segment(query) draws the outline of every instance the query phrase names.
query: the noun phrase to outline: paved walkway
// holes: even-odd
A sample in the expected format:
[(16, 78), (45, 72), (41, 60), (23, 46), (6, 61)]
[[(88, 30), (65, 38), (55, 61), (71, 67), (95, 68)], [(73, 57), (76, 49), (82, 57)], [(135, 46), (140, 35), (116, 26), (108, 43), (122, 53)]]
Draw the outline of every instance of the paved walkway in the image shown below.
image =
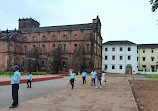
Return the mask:
[[(33, 74), (32, 79), (33, 77), (32, 82), (43, 81), (47, 80), (56, 79), (63, 78), (63, 76), (55, 75), (34, 75)], [(11, 80), (10, 77), (1, 77), (0, 80), (0, 86), (3, 85), (10, 85)], [(24, 75), (23, 76), (22, 74), (20, 83), (26, 83), (28, 79), (28, 76)]]
[[(20, 104), (18, 108), (13, 109), (5, 108), (0, 110), (3, 111), (27, 111), (25, 110), (34, 111), (138, 111), (137, 108), (130, 86), (128, 82), (127, 78), (121, 77), (107, 77), (107, 82), (103, 83), (103, 87), (104, 88), (100, 89), (101, 88), (95, 89), (95, 86), (90, 86), (90, 77), (88, 77), (87, 79), (87, 83), (86, 85), (80, 84), (82, 85), (77, 86), (72, 90), (71, 88), (53, 93), (45, 96), (28, 101)], [(81, 81), (81, 79), (77, 79), (77, 81)]]
[[(33, 79), (40, 78), (54, 77), (58, 75), (32, 75)], [(10, 80), (10, 77), (2, 77), (1, 76), (0, 81), (6, 81)], [(28, 79), (28, 75), (23, 75), (22, 74), (21, 79)]]

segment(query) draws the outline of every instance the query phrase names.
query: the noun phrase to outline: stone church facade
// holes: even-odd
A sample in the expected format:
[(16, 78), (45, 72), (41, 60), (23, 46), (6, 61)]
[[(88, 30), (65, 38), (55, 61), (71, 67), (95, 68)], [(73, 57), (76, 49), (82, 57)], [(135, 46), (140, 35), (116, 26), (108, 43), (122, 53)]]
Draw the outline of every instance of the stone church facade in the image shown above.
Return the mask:
[(96, 70), (101, 69), (102, 65), (102, 46), (101, 27), (101, 23), (98, 15), (97, 18), (92, 20), (92, 23), (82, 24), (68, 25), (58, 26), (40, 27), (40, 23), (31, 18), (19, 19), (19, 29), (2, 31), (0, 33), (0, 71), (6, 71), (11, 70), (11, 66), (15, 65), (19, 65), (22, 71), (24, 70), (39, 71), (49, 72), (56, 73), (60, 71), (67, 71), (71, 68), (76, 70), (74, 71), (80, 71), (84, 70), (88, 72), (92, 70)]

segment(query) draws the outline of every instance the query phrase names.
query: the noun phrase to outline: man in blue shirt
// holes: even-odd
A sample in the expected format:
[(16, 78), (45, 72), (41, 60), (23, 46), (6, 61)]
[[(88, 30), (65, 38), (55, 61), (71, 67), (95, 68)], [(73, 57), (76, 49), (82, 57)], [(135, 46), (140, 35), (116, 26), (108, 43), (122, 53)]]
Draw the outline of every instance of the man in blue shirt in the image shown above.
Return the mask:
[(12, 91), (12, 96), (13, 102), (11, 107), (8, 108), (14, 108), (18, 106), (18, 96), (19, 84), (21, 79), (21, 75), (19, 71), (19, 66), (15, 65), (16, 66), (12, 66), (13, 70), (15, 71), (13, 76), (11, 77)]
[(74, 87), (74, 78), (76, 82), (76, 76), (75, 72), (71, 72), (70, 77), (70, 82), (72, 86), (72, 90)]
[(96, 74), (97, 74), (96, 71), (92, 71), (91, 74), (91, 86), (92, 86), (93, 81), (95, 86), (95, 82)]
[(83, 78), (83, 85), (85, 83), (86, 85), (86, 81), (87, 73), (83, 70), (81, 77)]
[[(29, 75), (28, 79), (27, 84), (27, 88), (31, 88), (32, 75), (30, 71), (29, 73)], [(28, 83), (30, 83), (30, 85), (29, 87)]]
[(97, 81), (96, 88), (98, 88), (98, 84), (100, 83), (100, 88), (102, 88), (101, 80), (102, 76), (102, 71), (100, 70), (97, 74)]

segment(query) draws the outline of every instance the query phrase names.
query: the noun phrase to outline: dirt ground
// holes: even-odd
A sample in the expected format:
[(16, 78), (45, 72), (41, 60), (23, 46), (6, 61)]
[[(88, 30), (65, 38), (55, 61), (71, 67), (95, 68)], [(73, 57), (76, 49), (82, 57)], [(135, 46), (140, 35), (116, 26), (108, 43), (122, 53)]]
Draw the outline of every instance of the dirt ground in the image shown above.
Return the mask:
[(139, 111), (158, 111), (158, 80), (133, 80), (135, 81), (130, 81), (131, 86), (135, 97), (136, 103), (137, 101)]
[[(87, 83), (86, 85), (80, 84), (79, 86), (75, 86), (73, 90), (71, 88), (64, 90), (47, 95), (43, 97), (31, 100), (24, 103), (22, 103), (15, 109), (12, 110), (15, 111), (27, 111), (25, 110), (34, 111), (137, 111), (137, 107), (129, 84), (127, 79), (122, 77), (109, 77), (107, 78), (107, 82), (103, 84), (103, 88), (100, 88), (96, 89), (95, 86), (91, 86), (90, 83), (90, 78), (91, 77), (87, 78)], [(0, 111), (10, 111), (10, 109), (9, 108), (5, 108)], [(80, 79), (81, 83), (83, 82)], [(79, 81), (78, 78), (77, 81)]]

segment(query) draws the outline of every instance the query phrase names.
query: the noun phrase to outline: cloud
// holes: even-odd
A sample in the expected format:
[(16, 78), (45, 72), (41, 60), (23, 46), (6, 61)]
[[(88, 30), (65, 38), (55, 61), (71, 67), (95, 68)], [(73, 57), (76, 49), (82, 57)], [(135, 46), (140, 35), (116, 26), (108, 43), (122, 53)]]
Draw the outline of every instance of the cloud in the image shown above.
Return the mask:
[(87, 0), (45, 0), (41, 1), (37, 0), (6, 0), (1, 2), (0, 13), (1, 19), (0, 25), (0, 29), (5, 30), (8, 28), (13, 29), (18, 27), (18, 19), (20, 18), (31, 17), (35, 19), (40, 22), (41, 26), (65, 25), (73, 24), (91, 23), (92, 19), (99, 15), (102, 23), (102, 33), (103, 41), (114, 40), (130, 40), (137, 43), (147, 43), (156, 42), (157, 38), (157, 13), (151, 13), (151, 6), (149, 2), (144, 0), (129, 0), (131, 1), (123, 0)]

